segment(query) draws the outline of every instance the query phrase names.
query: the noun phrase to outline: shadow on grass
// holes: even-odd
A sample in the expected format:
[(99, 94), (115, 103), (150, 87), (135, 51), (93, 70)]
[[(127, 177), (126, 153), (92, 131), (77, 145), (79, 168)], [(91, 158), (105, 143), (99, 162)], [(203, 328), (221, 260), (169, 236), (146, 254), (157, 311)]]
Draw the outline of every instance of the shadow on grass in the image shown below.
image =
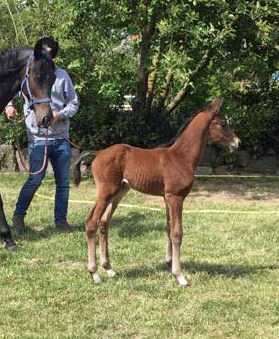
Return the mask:
[[(142, 236), (148, 233), (155, 232), (165, 232), (165, 222), (155, 221), (153, 216), (152, 218), (148, 216), (149, 211), (145, 214), (136, 212), (131, 212), (126, 216), (114, 217), (109, 227), (117, 230), (119, 237), (131, 239)], [(62, 232), (56, 229), (55, 226), (51, 224), (46, 226), (38, 227), (32, 225), (26, 228), (28, 229), (23, 234), (19, 234), (12, 229), (13, 237), (16, 242), (17, 242), (23, 239), (29, 241), (38, 241), (44, 239), (48, 239), (54, 235)], [(73, 230), (72, 233), (81, 232), (85, 232), (85, 226), (83, 221), (72, 225)], [(150, 218), (150, 224), (148, 223)]]
[[(48, 225), (50, 226), (43, 227), (37, 228), (39, 227), (27, 227), (26, 231), (22, 234), (18, 234), (18, 233), (13, 231), (13, 237), (15, 241), (16, 242), (17, 242), (23, 239), (29, 241), (36, 241), (44, 239), (48, 239), (56, 234), (67, 234), (67, 232), (62, 232), (56, 229), (54, 225)], [(71, 233), (83, 232), (85, 231), (84, 226), (84, 224), (80, 223), (81, 224), (72, 225), (72, 231)]]
[(255, 265), (257, 266), (249, 265), (244, 265), (224, 264), (220, 264), (204, 262), (200, 262), (190, 261), (191, 262), (186, 262), (182, 264), (182, 268), (185, 272), (189, 272), (194, 274), (200, 272), (204, 272), (211, 276), (225, 276), (231, 278), (238, 278), (255, 274), (259, 271), (266, 270), (274, 270), (279, 269), (279, 265)]
[[(210, 263), (198, 262), (190, 261), (192, 262), (188, 262), (182, 263), (182, 269), (186, 277), (189, 273), (193, 274), (202, 272), (207, 274), (212, 277), (219, 276), (223, 276), (235, 279), (248, 276), (254, 275), (260, 271), (269, 270), (275, 270), (279, 269), (279, 265), (261, 265), (257, 266), (243, 265), (236, 265), (214, 264)], [(141, 267), (137, 269), (127, 270), (123, 271), (119, 270), (119, 274), (126, 277), (130, 279), (136, 279), (142, 277), (147, 277), (154, 274), (157, 271), (168, 271), (171, 275), (171, 271), (167, 265), (167, 264), (162, 263), (153, 267), (155, 268), (153, 269), (150, 267)]]
[(165, 232), (165, 228), (166, 224), (164, 218), (155, 218), (150, 216), (150, 212), (145, 213), (131, 212), (127, 216), (123, 217), (116, 217), (112, 219), (110, 226), (111, 228), (118, 229), (118, 233), (119, 237), (131, 239), (136, 237), (140, 237), (148, 233), (155, 232), (153, 231), (160, 232)]

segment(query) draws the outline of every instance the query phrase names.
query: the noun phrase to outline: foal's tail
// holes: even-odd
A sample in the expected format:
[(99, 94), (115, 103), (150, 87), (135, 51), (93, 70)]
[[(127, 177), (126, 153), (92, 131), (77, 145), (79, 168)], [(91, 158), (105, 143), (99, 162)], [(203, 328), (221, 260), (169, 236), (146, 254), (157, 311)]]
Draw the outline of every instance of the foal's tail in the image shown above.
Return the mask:
[(80, 169), (81, 161), (85, 158), (90, 156), (93, 162), (98, 153), (98, 151), (85, 151), (81, 153), (81, 154), (77, 159), (74, 165), (73, 176), (74, 174), (74, 185), (77, 186), (80, 184), (81, 178), (81, 173)]

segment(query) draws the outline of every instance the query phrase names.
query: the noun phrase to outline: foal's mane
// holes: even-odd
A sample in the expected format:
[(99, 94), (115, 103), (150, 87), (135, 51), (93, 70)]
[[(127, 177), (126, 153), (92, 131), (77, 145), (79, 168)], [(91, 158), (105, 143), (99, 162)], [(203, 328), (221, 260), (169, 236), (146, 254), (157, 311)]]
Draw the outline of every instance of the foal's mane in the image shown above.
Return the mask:
[(175, 142), (183, 133), (198, 114), (202, 112), (210, 109), (211, 105), (212, 104), (208, 104), (203, 107), (203, 108), (198, 110), (196, 113), (189, 117), (188, 116), (182, 125), (181, 125), (176, 134), (170, 141), (162, 144), (157, 147), (167, 148), (165, 147), (171, 147)]

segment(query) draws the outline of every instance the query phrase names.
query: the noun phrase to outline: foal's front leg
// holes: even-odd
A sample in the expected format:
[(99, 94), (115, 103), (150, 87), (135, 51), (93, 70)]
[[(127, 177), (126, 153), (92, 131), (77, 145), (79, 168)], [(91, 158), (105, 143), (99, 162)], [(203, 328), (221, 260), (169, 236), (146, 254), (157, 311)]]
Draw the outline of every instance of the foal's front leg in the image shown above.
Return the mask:
[(168, 205), (165, 199), (166, 211), (166, 217), (167, 221), (166, 230), (167, 236), (166, 253), (166, 257), (165, 257), (167, 265), (170, 267), (172, 266), (172, 244), (170, 234), (170, 218)]
[(170, 228), (171, 228), (170, 232), (172, 247), (172, 272), (181, 286), (189, 285), (187, 281), (184, 277), (181, 271), (180, 258), (180, 251), (182, 240), (183, 233), (182, 226), (182, 218), (183, 198), (179, 196), (175, 196), (168, 194), (165, 198), (168, 205), (170, 220)]

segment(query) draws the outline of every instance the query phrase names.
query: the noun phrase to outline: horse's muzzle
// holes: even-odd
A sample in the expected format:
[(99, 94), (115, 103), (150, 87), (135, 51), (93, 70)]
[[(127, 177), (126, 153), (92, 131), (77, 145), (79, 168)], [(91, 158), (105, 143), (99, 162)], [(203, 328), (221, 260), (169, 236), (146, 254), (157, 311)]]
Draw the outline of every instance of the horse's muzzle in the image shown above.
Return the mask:
[(43, 113), (39, 111), (36, 112), (37, 120), (37, 124), (39, 128), (48, 128), (52, 122), (53, 118), (52, 110), (50, 109), (46, 111), (48, 112), (44, 114)]
[(53, 118), (52, 114), (51, 113), (51, 117), (47, 116), (45, 116), (42, 118), (41, 127), (43, 128), (47, 128), (51, 125)]

